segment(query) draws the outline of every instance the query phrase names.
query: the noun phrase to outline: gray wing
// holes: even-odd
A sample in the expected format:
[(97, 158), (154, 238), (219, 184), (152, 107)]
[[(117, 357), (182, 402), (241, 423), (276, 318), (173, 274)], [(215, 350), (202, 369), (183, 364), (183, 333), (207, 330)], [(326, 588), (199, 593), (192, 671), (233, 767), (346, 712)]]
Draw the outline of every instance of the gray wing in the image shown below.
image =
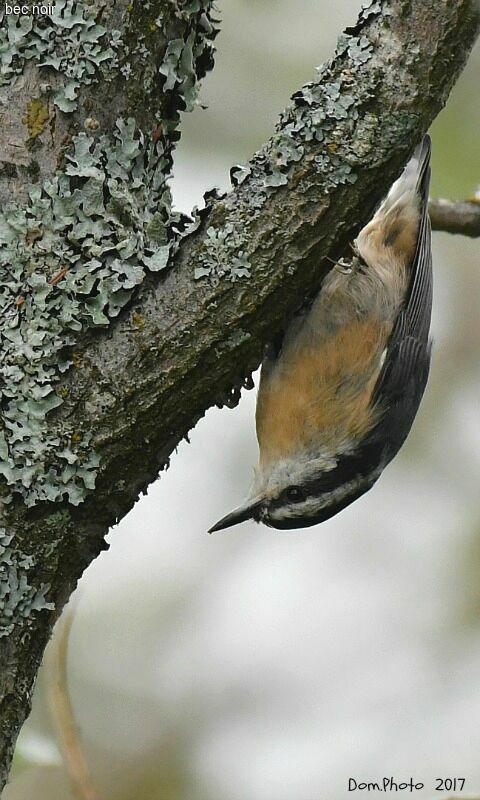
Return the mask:
[(405, 306), (401, 309), (389, 339), (385, 361), (373, 393), (372, 401), (385, 412), (371, 434), (371, 440), (379, 442), (383, 439), (388, 445), (384, 454), (386, 464), (395, 455), (408, 434), (419, 406), (428, 378), (431, 350), (429, 336), (432, 302), (432, 277), (431, 232), (428, 211), (428, 196), (430, 176), (429, 162), (431, 146), (429, 137), (425, 136), (420, 148), (418, 190), (421, 201), (421, 216), (415, 254), (412, 264), (409, 290)]

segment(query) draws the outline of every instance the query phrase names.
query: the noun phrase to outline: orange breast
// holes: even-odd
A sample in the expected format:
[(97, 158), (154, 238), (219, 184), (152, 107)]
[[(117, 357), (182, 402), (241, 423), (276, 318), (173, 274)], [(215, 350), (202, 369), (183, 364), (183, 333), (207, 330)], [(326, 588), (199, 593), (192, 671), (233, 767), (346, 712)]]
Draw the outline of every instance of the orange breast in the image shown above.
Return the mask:
[(261, 380), (257, 403), (256, 422), (260, 453), (260, 465), (265, 466), (268, 462), (292, 455), (300, 449), (314, 448), (318, 445), (334, 452), (339, 438), (357, 440), (371, 428), (375, 420), (375, 412), (371, 406), (371, 396), (381, 365), (381, 356), (392, 326), (375, 320), (353, 319), (316, 350), (308, 347), (289, 353), (268, 377)]

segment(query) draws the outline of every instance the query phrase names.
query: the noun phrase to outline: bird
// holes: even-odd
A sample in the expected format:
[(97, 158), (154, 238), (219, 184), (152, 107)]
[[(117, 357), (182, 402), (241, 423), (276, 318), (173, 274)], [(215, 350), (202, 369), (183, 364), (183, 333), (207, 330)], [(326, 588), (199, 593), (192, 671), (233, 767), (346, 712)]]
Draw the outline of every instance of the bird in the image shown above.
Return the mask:
[(282, 337), (267, 347), (261, 370), (256, 409), (256, 429), (259, 448), (259, 460), (251, 490), (245, 502), (210, 528), (211, 533), (251, 519), (279, 530), (309, 527), (332, 518), (371, 488), (404, 443), (416, 415), (427, 383), (431, 357), (430, 327), (432, 303), (431, 227), (428, 212), (431, 140), (426, 134), (373, 216), (352, 243), (352, 256), (338, 262), (328, 273), (310, 307), (291, 320)]

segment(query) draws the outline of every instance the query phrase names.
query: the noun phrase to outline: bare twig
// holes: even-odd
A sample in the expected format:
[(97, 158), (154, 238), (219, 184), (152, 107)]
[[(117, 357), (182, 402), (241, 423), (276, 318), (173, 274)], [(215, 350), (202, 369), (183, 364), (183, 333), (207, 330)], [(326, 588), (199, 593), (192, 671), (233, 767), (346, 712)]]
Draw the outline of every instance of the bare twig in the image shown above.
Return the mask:
[(433, 230), (446, 232), (454, 234), (459, 234), (470, 237), (480, 237), (480, 202), (472, 201), (455, 202), (444, 199), (430, 199), (429, 206), (429, 212)]
[(79, 800), (100, 800), (100, 796), (95, 787), (88, 767), (75, 721), (68, 685), (67, 669), (69, 637), (74, 617), (74, 609), (68, 609), (63, 614), (54, 637), (48, 650), (47, 675), (47, 691), (49, 706), (64, 764), (70, 779), (75, 797)]

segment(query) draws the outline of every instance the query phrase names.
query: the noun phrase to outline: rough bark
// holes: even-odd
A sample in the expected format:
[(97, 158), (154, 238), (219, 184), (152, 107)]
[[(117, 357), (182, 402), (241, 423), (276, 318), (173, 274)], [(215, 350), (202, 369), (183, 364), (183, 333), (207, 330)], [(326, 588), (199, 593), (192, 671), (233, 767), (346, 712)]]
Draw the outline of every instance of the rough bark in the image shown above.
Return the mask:
[[(2, 509), (5, 543), (0, 558), (4, 572), (30, 588), (22, 607), (14, 609), (11, 628), (0, 641), (0, 786), (5, 782), (16, 736), (29, 710), (34, 679), (53, 624), (83, 571), (104, 546), (104, 536), (110, 526), (124, 516), (166, 463), (176, 445), (219, 396), (228, 404), (236, 402), (244, 379), (259, 362), (264, 344), (300, 304), (317, 289), (328, 266), (327, 257), (339, 258), (445, 102), (478, 33), (480, 14), (476, 0), (395, 0), (373, 3), (341, 39), (335, 57), (321, 69), (315, 81), (295, 95), (271, 140), (257, 153), (247, 169), (236, 173), (236, 187), (224, 198), (211, 198), (199, 226), (187, 238), (176, 237), (179, 245), (166, 270), (147, 275), (108, 327), (84, 327), (70, 351), (73, 364), (54, 388), (62, 404), (47, 415), (49, 441), (77, 441), (91, 433), (90, 447), (98, 456), (94, 487), (77, 507), (59, 498), (30, 504), (26, 483)], [(16, 170), (4, 169), (0, 199), (26, 197), (26, 186), (33, 172), (39, 183), (53, 168), (61, 174), (72, 137), (85, 129), (95, 138), (102, 131), (112, 132), (117, 116), (134, 116), (138, 126), (162, 143), (168, 170), (179, 110), (189, 105), (181, 94), (187, 82), (171, 90), (164, 81), (146, 79), (146, 72), (166, 63), (167, 43), (206, 32), (199, 10), (212, 4), (193, 1), (180, 19), (176, 13), (180, 4), (156, 2), (146, 14), (145, 4), (135, 3), (122, 18), (122, 3), (103, 3), (102, 25), (121, 29), (124, 42), (135, 37), (139, 29), (148, 29), (147, 54), (107, 83), (99, 72), (96, 85), (79, 84), (77, 109), (65, 114), (48, 101), (48, 124), (42, 128), (42, 108), (34, 105), (27, 137), (28, 103), (43, 96), (44, 71), (29, 60), (24, 67), (24, 82), (14, 90), (7, 86), (2, 114), (9, 132), (0, 146), (0, 161), (14, 161)], [(206, 53), (196, 61), (195, 80), (210, 66)], [(49, 274), (49, 283), (62, 292), (62, 273)], [(179, 221), (165, 215), (171, 242)], [(161, 30), (151, 21), (163, 9)], [(21, 312), (30, 298), (16, 299)], [(160, 108), (163, 116), (160, 124), (154, 112)]]

